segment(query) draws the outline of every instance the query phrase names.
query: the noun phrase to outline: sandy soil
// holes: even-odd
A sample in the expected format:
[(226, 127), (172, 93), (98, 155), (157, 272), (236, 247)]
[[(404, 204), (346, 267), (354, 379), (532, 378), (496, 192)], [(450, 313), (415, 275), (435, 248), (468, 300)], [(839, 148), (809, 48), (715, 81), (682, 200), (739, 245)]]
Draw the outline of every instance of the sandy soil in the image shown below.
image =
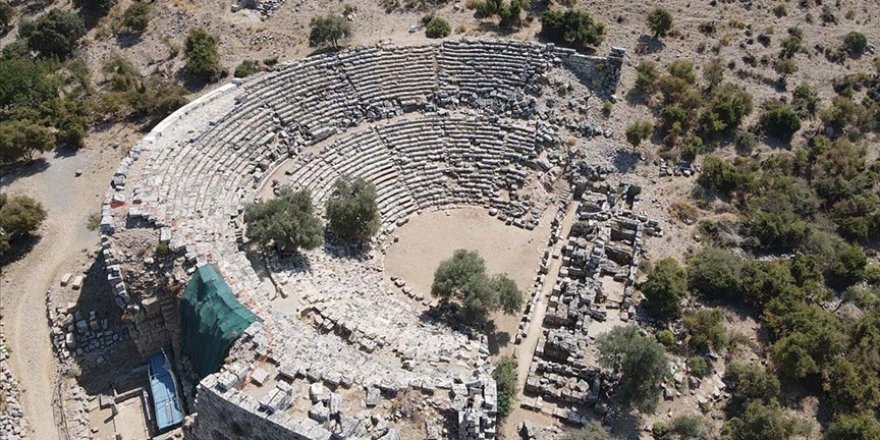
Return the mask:
[[(53, 439), (58, 437), (53, 421), (52, 404), (56, 366), (49, 337), (50, 331), (46, 314), (46, 291), (65, 272), (75, 270), (84, 259), (86, 250), (96, 248), (99, 235), (86, 227), (89, 214), (99, 212), (104, 192), (121, 155), (114, 149), (88, 148), (73, 155), (60, 155), (50, 152), (42, 156), (47, 168), (34, 174), (23, 173), (3, 176), (0, 180), (0, 191), (11, 194), (26, 194), (40, 201), (49, 215), (40, 232), (40, 240), (27, 255), (3, 268), (0, 278), (0, 310), (11, 349), (10, 362), (13, 370), (24, 389), (21, 400), (26, 418), (33, 432), (31, 437), (37, 439)], [(76, 170), (82, 170), (83, 176), (75, 177)]]
[[(488, 273), (507, 273), (528, 298), (532, 288), (534, 278), (547, 241), (553, 212), (547, 211), (538, 228), (531, 231), (509, 226), (488, 215), (488, 211), (480, 208), (464, 208), (422, 214), (393, 232), (400, 240), (388, 248), (385, 258), (385, 273), (387, 277), (396, 276), (402, 278), (416, 292), (429, 296), (434, 272), (441, 261), (451, 257), (456, 249), (475, 250), (485, 259)], [(499, 332), (508, 334), (511, 338), (515, 334), (521, 315), (504, 315), (496, 312), (493, 317)], [(501, 346), (500, 355), (512, 353), (513, 343)]]

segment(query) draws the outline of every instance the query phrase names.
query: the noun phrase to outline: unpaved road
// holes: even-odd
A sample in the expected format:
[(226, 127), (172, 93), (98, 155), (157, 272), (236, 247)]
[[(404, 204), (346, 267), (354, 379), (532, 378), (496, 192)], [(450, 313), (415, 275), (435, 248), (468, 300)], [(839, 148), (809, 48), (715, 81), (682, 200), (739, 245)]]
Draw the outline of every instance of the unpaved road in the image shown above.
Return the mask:
[[(56, 363), (52, 350), (46, 307), (46, 292), (60, 277), (62, 273), (77, 270), (86, 250), (95, 248), (99, 244), (98, 233), (87, 229), (88, 215), (99, 211), (102, 197), (122, 153), (110, 149), (102, 150), (96, 148), (84, 150), (70, 156), (59, 156), (52, 152), (45, 154), (46, 169), (22, 177), (4, 176), (0, 181), (0, 191), (11, 195), (22, 194), (29, 195), (42, 203), (48, 214), (47, 219), (40, 231), (41, 240), (25, 257), (2, 268), (0, 279), (0, 317), (3, 321), (9, 347), (11, 366), (23, 389), (20, 401), (33, 438), (43, 440), (57, 439), (58, 435), (53, 419), (52, 404)], [(76, 170), (83, 170), (83, 176), (75, 177)]]

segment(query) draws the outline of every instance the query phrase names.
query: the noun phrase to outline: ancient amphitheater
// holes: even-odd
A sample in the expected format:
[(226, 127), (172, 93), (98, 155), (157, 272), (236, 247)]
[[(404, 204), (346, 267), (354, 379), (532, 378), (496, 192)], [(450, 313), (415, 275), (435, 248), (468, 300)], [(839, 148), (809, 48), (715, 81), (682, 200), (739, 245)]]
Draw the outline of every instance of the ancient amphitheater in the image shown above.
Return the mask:
[[(566, 123), (559, 110), (577, 111), (585, 96), (609, 96), (616, 88), (625, 51), (616, 48), (608, 57), (587, 56), (550, 45), (509, 41), (463, 40), (416, 46), (375, 46), (311, 56), (251, 79), (223, 86), (174, 113), (135, 146), (119, 168), (104, 201), (101, 226), (103, 255), (115, 302), (130, 320), (130, 336), (142, 354), (153, 352), (170, 340), (177, 354), (181, 350), (176, 296), (160, 288), (143, 289), (144, 277), (161, 271), (169, 284), (185, 284), (199, 266), (216, 267), (239, 301), (259, 318), (237, 339), (220, 371), (182, 387), (191, 414), (186, 427), (196, 439), (362, 439), (431, 438), (494, 439), (497, 398), (486, 337), (460, 331), (425, 316), (431, 299), (383, 279), (383, 250), (396, 229), (423, 212), (481, 206), (500, 223), (531, 230), (545, 220), (553, 223), (541, 267), (535, 268), (537, 280), (516, 338), (518, 342), (537, 330), (537, 348), (520, 361), (530, 363), (522, 408), (541, 413), (543, 401), (555, 402), (550, 415), (577, 424), (586, 401), (595, 404), (610, 380), (576, 356), (586, 343), (586, 323), (605, 319), (606, 312), (590, 305), (612, 295), (603, 291), (597, 277), (610, 274), (620, 287), (618, 311), (625, 319), (642, 233), (660, 234), (657, 224), (631, 213), (638, 188), (601, 183), (607, 169), (580, 159), (571, 139), (602, 137), (602, 131)], [(284, 186), (310, 189), (320, 207), (335, 179), (344, 175), (365, 177), (377, 186), (383, 225), (370, 256), (353, 258), (331, 248), (309, 251), (299, 261), (272, 257), (258, 262), (249, 254), (242, 216), (243, 206)], [(150, 273), (132, 265), (134, 240), (165, 243), (176, 258)], [(545, 290), (546, 317), (530, 325)], [(423, 416), (416, 423), (406, 416), (415, 409)]]

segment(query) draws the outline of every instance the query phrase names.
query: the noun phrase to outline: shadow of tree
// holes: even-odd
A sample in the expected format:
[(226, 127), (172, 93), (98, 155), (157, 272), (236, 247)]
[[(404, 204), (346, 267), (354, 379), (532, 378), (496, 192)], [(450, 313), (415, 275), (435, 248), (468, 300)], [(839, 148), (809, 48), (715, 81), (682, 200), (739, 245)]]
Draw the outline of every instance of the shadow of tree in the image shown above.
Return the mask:
[(15, 162), (3, 165), (0, 165), (0, 186), (5, 186), (11, 184), (18, 179), (31, 176), (46, 170), (50, 166), (44, 157), (37, 157), (39, 158), (28, 160)]

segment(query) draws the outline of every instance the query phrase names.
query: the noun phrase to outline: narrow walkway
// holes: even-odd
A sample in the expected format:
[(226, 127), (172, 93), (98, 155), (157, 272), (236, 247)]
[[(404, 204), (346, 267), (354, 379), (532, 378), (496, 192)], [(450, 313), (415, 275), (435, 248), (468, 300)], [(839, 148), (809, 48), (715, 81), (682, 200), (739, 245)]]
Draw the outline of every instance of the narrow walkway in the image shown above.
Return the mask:
[(527, 334), (517, 348), (518, 368), (517, 374), (518, 390), (513, 410), (507, 419), (505, 430), (506, 438), (516, 438), (515, 433), (518, 424), (523, 420), (535, 418), (536, 413), (523, 409), (519, 405), (523, 398), (523, 390), (538, 341), (543, 332), (542, 323), (547, 310), (549, 297), (557, 280), (563, 258), (552, 258), (553, 254), (560, 251), (565, 244), (579, 204), (573, 201), (569, 205), (566, 213), (562, 221), (560, 240), (555, 244), (551, 251), (551, 258), (544, 284), (537, 303), (532, 314)]

